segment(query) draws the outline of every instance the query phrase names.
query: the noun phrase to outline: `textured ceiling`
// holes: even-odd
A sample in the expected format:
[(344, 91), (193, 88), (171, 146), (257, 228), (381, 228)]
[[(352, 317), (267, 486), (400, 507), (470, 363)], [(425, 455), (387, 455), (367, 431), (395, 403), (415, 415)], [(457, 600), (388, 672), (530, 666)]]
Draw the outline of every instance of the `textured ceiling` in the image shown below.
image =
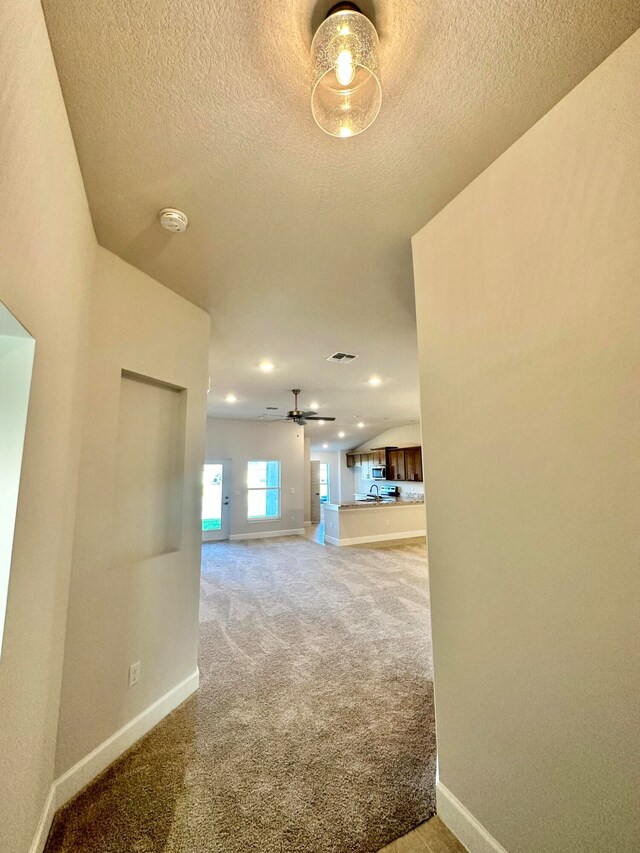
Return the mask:
[[(338, 415), (336, 427), (309, 427), (314, 443), (326, 439), (331, 447), (352, 446), (390, 426), (418, 418), (418, 387), (410, 237), (640, 25), (640, 4), (635, 0), (388, 0), (359, 4), (374, 19), (380, 33), (384, 104), (375, 125), (359, 137), (336, 141), (314, 125), (309, 106), (309, 47), (313, 31), (332, 2), (280, 0), (44, 0), (45, 12), (99, 242), (212, 313), (210, 414), (254, 418), (270, 404), (290, 409), (289, 387), (303, 387), (303, 404), (318, 400), (321, 413)], [(191, 223), (185, 235), (172, 236), (159, 228), (155, 214), (166, 205), (186, 211)], [(323, 359), (338, 349), (360, 356), (349, 366), (330, 365)], [(266, 356), (278, 369), (266, 376), (256, 366)], [(375, 390), (364, 382), (374, 372), (386, 380)], [(234, 406), (221, 401), (228, 391), (239, 396)], [(365, 430), (354, 430), (354, 414), (367, 423)], [(343, 442), (334, 441), (340, 427), (348, 433)]]

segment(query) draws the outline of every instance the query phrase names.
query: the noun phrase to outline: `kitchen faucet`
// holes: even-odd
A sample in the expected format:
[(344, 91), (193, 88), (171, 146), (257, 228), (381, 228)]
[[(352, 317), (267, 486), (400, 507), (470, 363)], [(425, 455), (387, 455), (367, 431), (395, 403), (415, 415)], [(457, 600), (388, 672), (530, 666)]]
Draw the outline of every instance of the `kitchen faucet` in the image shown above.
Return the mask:
[(369, 493), (373, 493), (373, 490), (375, 487), (377, 496), (379, 496), (379, 488), (378, 484), (374, 483), (375, 484), (372, 484), (369, 490)]

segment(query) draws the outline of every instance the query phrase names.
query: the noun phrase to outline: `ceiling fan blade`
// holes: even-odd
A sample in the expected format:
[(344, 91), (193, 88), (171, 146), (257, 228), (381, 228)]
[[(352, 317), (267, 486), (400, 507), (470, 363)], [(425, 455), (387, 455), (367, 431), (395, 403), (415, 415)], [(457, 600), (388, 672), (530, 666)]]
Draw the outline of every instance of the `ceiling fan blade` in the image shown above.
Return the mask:
[(331, 417), (323, 416), (324, 417), (316, 416), (305, 416), (306, 420), (315, 421), (335, 421), (336, 419), (335, 417)]
[(306, 411), (301, 414), (305, 417), (312, 416), (313, 416), (317, 414), (315, 411)]

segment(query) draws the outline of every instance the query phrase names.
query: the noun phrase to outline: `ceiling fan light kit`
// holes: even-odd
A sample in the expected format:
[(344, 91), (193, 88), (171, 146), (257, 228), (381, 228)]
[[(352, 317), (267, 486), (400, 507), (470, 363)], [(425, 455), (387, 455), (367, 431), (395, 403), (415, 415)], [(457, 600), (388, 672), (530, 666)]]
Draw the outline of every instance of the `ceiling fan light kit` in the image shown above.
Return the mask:
[(382, 99), (378, 53), (379, 44), (377, 32), (371, 21), (363, 15), (355, 4), (345, 2), (334, 5), (314, 35), (311, 48), (312, 72), (312, 87), (311, 104), (313, 117), (320, 128), (331, 136), (344, 138), (354, 136), (366, 130), (374, 121), (380, 110)]

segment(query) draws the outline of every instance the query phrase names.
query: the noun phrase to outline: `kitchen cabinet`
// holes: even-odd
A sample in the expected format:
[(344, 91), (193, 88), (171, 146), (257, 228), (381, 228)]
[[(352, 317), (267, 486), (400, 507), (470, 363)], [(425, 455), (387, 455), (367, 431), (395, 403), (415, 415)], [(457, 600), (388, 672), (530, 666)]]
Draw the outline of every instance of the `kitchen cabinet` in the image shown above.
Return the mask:
[(404, 449), (397, 449), (387, 451), (387, 480), (405, 481), (405, 453)]
[(387, 481), (423, 482), (422, 453), (420, 446), (403, 448), (391, 447), (373, 449), (366, 453), (347, 453), (347, 466), (351, 468), (358, 467), (362, 469), (360, 473), (362, 479), (371, 479), (372, 467), (377, 466), (386, 466), (386, 477)]
[(405, 462), (405, 480), (411, 482), (423, 482), (421, 447), (414, 447), (412, 448), (405, 448), (404, 452)]
[(371, 471), (373, 459), (373, 453), (364, 453), (360, 455), (361, 466), (362, 470), (361, 475), (362, 479), (371, 479)]

